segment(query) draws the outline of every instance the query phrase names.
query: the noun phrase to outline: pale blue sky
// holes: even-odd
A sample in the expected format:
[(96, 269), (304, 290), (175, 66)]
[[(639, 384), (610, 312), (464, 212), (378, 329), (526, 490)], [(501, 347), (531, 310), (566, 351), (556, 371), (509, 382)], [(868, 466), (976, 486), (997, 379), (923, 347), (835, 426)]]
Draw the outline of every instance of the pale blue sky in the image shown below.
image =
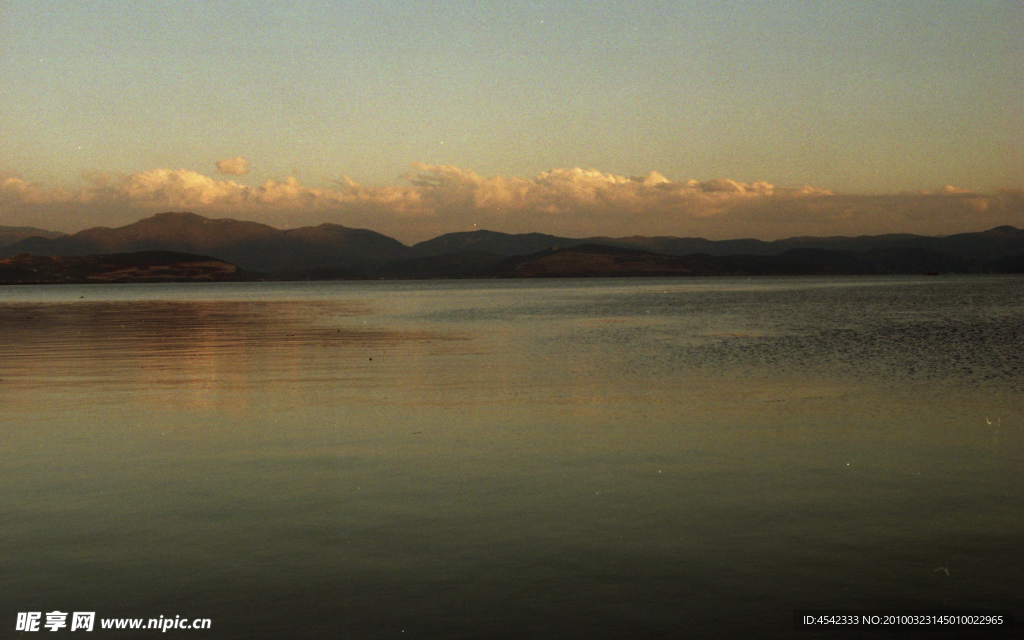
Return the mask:
[(83, 170), (125, 174), (159, 168), (185, 169), (213, 176), (217, 159), (244, 156), (252, 172), (233, 179), (250, 186), (296, 174), (306, 185), (327, 185), (344, 174), (366, 185), (394, 184), (413, 162), (455, 166), (487, 176), (533, 176), (547, 169), (581, 167), (629, 177), (657, 171), (673, 181), (727, 179), (862, 194), (931, 189), (947, 184), (987, 192), (1024, 186), (1024, 8), (1020, 0), (820, 1), (775, 0), (577, 1), (244, 1), (4, 0), (0, 2), (0, 172), (53, 186), (76, 180)]

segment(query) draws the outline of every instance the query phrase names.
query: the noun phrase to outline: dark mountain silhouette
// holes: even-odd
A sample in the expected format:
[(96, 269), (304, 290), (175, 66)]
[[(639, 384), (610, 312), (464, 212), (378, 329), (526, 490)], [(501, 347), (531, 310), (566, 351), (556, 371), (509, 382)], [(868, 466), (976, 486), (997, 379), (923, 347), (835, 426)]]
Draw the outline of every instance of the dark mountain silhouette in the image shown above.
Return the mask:
[(547, 250), (533, 255), (509, 258), (494, 271), (495, 277), (587, 277), (608, 276), (629, 277), (674, 276), (785, 275), (846, 275), (879, 273), (871, 263), (857, 256), (824, 250), (794, 249), (777, 256), (751, 255), (715, 256), (708, 254), (694, 254), (675, 256), (605, 245), (585, 244), (569, 248)]
[(1017, 255), (1008, 257), (1000, 258), (992, 261), (987, 264), (987, 271), (994, 273), (1024, 273), (1024, 255)]
[(522, 277), (526, 274), (552, 275), (779, 274), (840, 274), (1018, 272), (1024, 251), (1024, 231), (1008, 226), (944, 237), (897, 234), (850, 237), (800, 237), (768, 242), (755, 239), (722, 240), (668, 237), (569, 238), (537, 233), (509, 234), (484, 230), (446, 234), (410, 247), (377, 232), (331, 224), (282, 230), (259, 223), (225, 219), (211, 219), (191, 213), (162, 213), (119, 228), (96, 227), (68, 235), (26, 237), (0, 249), (0, 257), (21, 254), (62, 257), (160, 250), (211, 256), (235, 265), (253, 276), (287, 279)]
[(430, 279), (495, 277), (496, 267), (507, 259), (505, 256), (482, 251), (458, 251), (453, 253), (427, 256), (393, 262), (378, 270), (375, 275), (379, 278), (394, 279)]
[(383, 265), (410, 256), (410, 248), (392, 238), (370, 230), (349, 228), (339, 225), (325, 223), (315, 227), (305, 227), (285, 231), (280, 251), (269, 252), (260, 259), (240, 254), (240, 264), (251, 263), (254, 270), (276, 273), (287, 271), (300, 273), (328, 269), (363, 274), (372, 274)]
[(981, 261), (922, 248), (912, 247), (906, 248), (891, 247), (871, 250), (859, 255), (871, 263), (881, 273), (965, 273), (980, 272), (985, 270), (985, 261)]
[(566, 277), (627, 276), (694, 275), (693, 256), (679, 257), (604, 245), (582, 244), (573, 247), (549, 249), (528, 256), (512, 257), (501, 263), (494, 272), (497, 277)]
[(49, 231), (32, 227), (22, 227), (0, 226), (0, 248), (28, 238), (35, 237), (40, 237), (50, 239), (61, 237), (65, 234), (59, 232)]
[[(671, 256), (703, 256), (692, 265), (695, 274), (717, 274), (756, 275), (797, 273), (808, 274), (836, 274), (955, 273), (1006, 272), (1014, 267), (1013, 257), (1024, 255), (1024, 232), (1008, 225), (984, 232), (960, 234), (943, 238), (908, 234), (848, 237), (798, 237), (769, 242), (753, 239), (715, 241), (698, 238), (646, 237), (574, 239), (540, 234), (504, 234), (486, 231), (450, 234), (413, 246), (414, 251), (442, 252), (482, 246), (499, 255), (539, 258), (544, 254), (543, 263), (550, 266), (554, 261), (544, 253), (586, 246), (618, 247), (642, 256), (643, 252)], [(584, 250), (590, 263), (597, 259), (594, 250)], [(585, 269), (581, 263), (568, 269), (572, 274)], [(565, 251), (558, 262), (571, 262)], [(724, 261), (713, 261), (711, 257), (730, 258)], [(501, 275), (512, 277), (512, 273), (506, 270)], [(673, 270), (663, 266), (655, 271)], [(779, 258), (773, 261), (758, 258)]]
[(677, 255), (704, 254), (716, 256), (739, 255), (771, 255), (780, 253), (790, 247), (774, 249), (772, 243), (755, 239), (741, 239), (716, 241), (699, 238), (682, 238), (665, 236), (645, 237), (640, 235), (624, 238), (595, 237), (587, 239), (587, 243), (622, 247), (647, 251), (669, 255)]
[(450, 233), (413, 245), (412, 252), (415, 257), (435, 256), (466, 251), (481, 252), (503, 256), (527, 255), (557, 247), (569, 247), (587, 243), (587, 240), (567, 238), (537, 233), (519, 234), (509, 234), (483, 230), (478, 231)]
[(97, 227), (54, 239), (30, 238), (3, 248), (5, 254), (28, 253), (38, 255), (69, 256), (161, 250), (214, 255), (251, 272), (301, 274), (306, 271), (326, 268), (355, 273), (409, 256), (409, 248), (394, 239), (372, 231), (327, 224), (291, 230), (281, 230), (259, 223), (226, 219), (211, 219), (191, 213), (162, 213), (119, 228)]
[(657, 237), (638, 236), (622, 238), (597, 237), (577, 239), (537, 234), (506, 234), (488, 231), (480, 231), (449, 234), (412, 246), (417, 255), (434, 255), (462, 250), (482, 250), (508, 256), (526, 255), (547, 249), (572, 247), (583, 244), (596, 244), (648, 251), (668, 255), (686, 255), (698, 253), (718, 256), (737, 255), (780, 255), (792, 249), (817, 249), (860, 253), (885, 249), (921, 249), (983, 261), (1024, 254), (1024, 232), (1008, 225), (983, 232), (959, 234), (946, 237), (936, 237), (907, 234), (889, 234), (876, 236), (796, 237), (768, 242), (755, 239), (721, 240), (717, 241), (699, 238)]
[(246, 275), (236, 266), (212, 257), (166, 251), (147, 251), (133, 253), (102, 255), (57, 257), (20, 254), (0, 261), (0, 284), (48, 284), (124, 282), (238, 281), (247, 279)]
[(777, 256), (771, 256), (776, 264), (790, 266), (803, 270), (808, 274), (823, 275), (868, 275), (882, 273), (872, 262), (861, 255), (854, 253), (814, 248), (795, 248), (788, 250)]
[(725, 255), (744, 254), (767, 255), (784, 251), (787, 247), (773, 252), (771, 243), (753, 239), (715, 241), (698, 238), (652, 237), (637, 236), (624, 238), (594, 237), (580, 239), (555, 236), (537, 233), (513, 234), (481, 230), (479, 231), (450, 233), (412, 246), (412, 251), (418, 256), (440, 255), (460, 251), (482, 251), (511, 257), (531, 254), (551, 249), (572, 247), (585, 244), (611, 246), (671, 255), (686, 255), (696, 253), (706, 253), (712, 255)]
[[(1002, 226), (986, 231), (971, 233), (958, 234), (932, 240), (919, 246), (945, 253), (984, 261), (1024, 254), (1024, 231), (1008, 226)], [(902, 243), (894, 246), (904, 247), (909, 246)]]

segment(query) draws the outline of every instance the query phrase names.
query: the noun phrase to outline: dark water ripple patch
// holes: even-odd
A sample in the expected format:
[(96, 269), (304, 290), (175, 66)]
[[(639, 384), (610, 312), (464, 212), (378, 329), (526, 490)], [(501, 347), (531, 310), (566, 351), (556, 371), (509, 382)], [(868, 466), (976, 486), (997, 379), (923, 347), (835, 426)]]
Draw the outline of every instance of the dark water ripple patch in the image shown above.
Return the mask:
[[(584, 327), (569, 339), (576, 354), (586, 354), (592, 345), (619, 345), (618, 355), (603, 353), (609, 365), (642, 376), (732, 375), (746, 373), (837, 377), (851, 380), (976, 385), (995, 383), (1020, 392), (1024, 385), (1024, 289), (1009, 281), (982, 282), (965, 279), (931, 286), (908, 285), (702, 292), (671, 296), (625, 296), (618, 300), (618, 314), (633, 321)], [(554, 337), (546, 345), (553, 350), (569, 350)]]
[(942, 324), (917, 322), (900, 326), (886, 325), (859, 329), (823, 329), (816, 332), (752, 338), (726, 337), (712, 343), (680, 349), (675, 355), (697, 368), (744, 365), (755, 368), (772, 368), (783, 374), (818, 372), (855, 378), (884, 376), (895, 380), (910, 379), (925, 381), (970, 381), (999, 380), (1020, 383), (1024, 372), (1024, 355), (1019, 347), (1024, 341), (1024, 326), (1015, 321), (1003, 320), (978, 324), (950, 321)]

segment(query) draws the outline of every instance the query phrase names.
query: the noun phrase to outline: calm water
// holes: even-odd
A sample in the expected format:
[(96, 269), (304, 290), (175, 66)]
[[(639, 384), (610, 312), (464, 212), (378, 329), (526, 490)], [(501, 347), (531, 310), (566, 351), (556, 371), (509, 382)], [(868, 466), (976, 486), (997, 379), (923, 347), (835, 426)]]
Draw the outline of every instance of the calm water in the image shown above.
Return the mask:
[(96, 611), (98, 616), (211, 618), (211, 631), (167, 633), (196, 638), (510, 638), (793, 637), (792, 611), (813, 608), (1011, 609), (1024, 614), (1024, 281), (980, 276), (959, 278), (570, 280), (513, 282), (337, 283), (5, 287), (0, 290), (0, 626), (13, 636), (17, 611)]

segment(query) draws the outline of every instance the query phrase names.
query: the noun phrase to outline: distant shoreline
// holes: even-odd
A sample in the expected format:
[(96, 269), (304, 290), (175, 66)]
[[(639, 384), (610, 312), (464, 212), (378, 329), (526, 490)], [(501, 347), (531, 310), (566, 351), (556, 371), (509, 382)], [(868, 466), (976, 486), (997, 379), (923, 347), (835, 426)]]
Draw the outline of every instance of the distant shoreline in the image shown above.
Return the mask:
[[(493, 266), (489, 273), (456, 276), (424, 275), (367, 277), (356, 274), (343, 275), (318, 272), (272, 275), (247, 272), (230, 263), (212, 257), (164, 251), (154, 251), (86, 256), (52, 257), (22, 254), (0, 261), (0, 285), (97, 284), (203, 282), (391, 281), (552, 279), (563, 278), (667, 278), (816, 276), (820, 277), (916, 275), (924, 276), (1013, 274), (1021, 271), (980, 270), (942, 273), (928, 271), (891, 273), (867, 270), (864, 264), (856, 261), (850, 263), (851, 256), (830, 252), (796, 253), (778, 257), (748, 256), (717, 257), (704, 255), (672, 256), (597, 246), (582, 246), (507, 259)], [(846, 261), (849, 271), (843, 272), (835, 263)]]

